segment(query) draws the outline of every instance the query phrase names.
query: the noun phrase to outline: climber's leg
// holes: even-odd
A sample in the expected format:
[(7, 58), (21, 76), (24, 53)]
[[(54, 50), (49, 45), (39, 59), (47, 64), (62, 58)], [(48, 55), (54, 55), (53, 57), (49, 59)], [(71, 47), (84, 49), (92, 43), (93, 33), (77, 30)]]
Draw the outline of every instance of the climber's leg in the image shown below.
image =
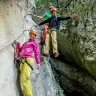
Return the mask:
[[(21, 77), (21, 79), (24, 91), (24, 95), (27, 96), (33, 96), (32, 93), (32, 89), (30, 81), (30, 77), (29, 79), (30, 75), (31, 69), (26, 63), (24, 59), (22, 59), (22, 61), (20, 65)], [(33, 65), (34, 61), (32, 58), (26, 58), (27, 61), (32, 65)], [(22, 63), (23, 61), (23, 65)]]
[(54, 29), (52, 29), (50, 33), (51, 33), (52, 43), (53, 51), (53, 55), (54, 53), (55, 57), (58, 57), (59, 55), (58, 51), (57, 38), (56, 30)]
[(50, 45), (50, 29), (46, 34), (45, 44), (44, 49), (44, 53), (45, 55), (49, 55)]

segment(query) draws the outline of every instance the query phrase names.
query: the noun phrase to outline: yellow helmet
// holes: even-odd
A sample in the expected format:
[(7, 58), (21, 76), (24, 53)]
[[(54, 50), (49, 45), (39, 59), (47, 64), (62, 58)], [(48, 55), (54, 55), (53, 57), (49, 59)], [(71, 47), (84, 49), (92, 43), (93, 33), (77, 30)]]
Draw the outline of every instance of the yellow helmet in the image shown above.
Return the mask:
[(50, 6), (49, 9), (54, 8), (54, 6)]

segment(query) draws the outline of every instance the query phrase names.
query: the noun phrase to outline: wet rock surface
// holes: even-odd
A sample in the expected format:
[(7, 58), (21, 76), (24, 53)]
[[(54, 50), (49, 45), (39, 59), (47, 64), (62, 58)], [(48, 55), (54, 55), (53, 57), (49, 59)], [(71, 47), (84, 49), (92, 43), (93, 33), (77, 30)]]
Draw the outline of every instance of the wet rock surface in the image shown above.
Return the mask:
[(72, 65), (65, 63), (64, 63), (59, 60), (58, 60), (51, 58), (50, 61), (50, 63), (52, 67), (54, 75), (56, 79), (57, 80), (64, 91), (64, 94), (66, 94), (66, 96), (74, 96), (72, 95), (77, 96), (94, 96), (96, 95), (96, 91), (95, 86), (96, 88), (96, 82), (93, 77), (92, 77), (89, 75), (88, 74), (86, 71), (78, 68), (78, 69)]

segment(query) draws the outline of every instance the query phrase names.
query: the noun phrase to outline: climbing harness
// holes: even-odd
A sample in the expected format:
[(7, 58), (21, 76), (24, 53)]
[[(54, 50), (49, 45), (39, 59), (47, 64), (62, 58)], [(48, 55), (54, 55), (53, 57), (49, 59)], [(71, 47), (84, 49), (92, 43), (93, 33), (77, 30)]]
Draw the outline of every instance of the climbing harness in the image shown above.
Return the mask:
[(14, 58), (14, 63), (16, 64), (16, 68), (19, 69), (20, 67), (20, 58)]
[[(33, 65), (32, 67), (28, 61), (27, 60), (25, 56), (24, 59), (26, 63), (31, 69), (33, 71), (34, 70)], [(20, 58), (20, 63), (24, 64), (22, 60), (24, 58)]]
[[(20, 67), (21, 62), (23, 64), (24, 64), (22, 60), (23, 58), (20, 58), (19, 56), (19, 52), (16, 51), (15, 54), (18, 54), (18, 58), (17, 56), (16, 58), (14, 54), (14, 63), (16, 64), (16, 68), (19, 69)], [(26, 63), (33, 71), (34, 69), (26, 59), (25, 56), (24, 59)], [(16, 49), (15, 48), (15, 50), (16, 50)]]

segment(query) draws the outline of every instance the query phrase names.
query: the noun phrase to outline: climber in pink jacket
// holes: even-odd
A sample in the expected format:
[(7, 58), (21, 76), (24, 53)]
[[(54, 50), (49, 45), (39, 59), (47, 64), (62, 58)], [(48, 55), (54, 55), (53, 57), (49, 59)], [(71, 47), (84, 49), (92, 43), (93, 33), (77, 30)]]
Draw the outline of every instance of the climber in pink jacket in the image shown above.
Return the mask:
[(20, 69), (21, 75), (20, 74), (21, 78), (24, 92), (24, 96), (33, 96), (32, 91), (31, 85), (29, 77), (30, 77), (30, 74), (32, 67), (29, 66), (33, 66), (34, 61), (34, 57), (35, 57), (37, 65), (37, 69), (41, 68), (40, 67), (40, 55), (39, 46), (36, 40), (35, 39), (36, 35), (37, 37), (37, 31), (32, 29), (31, 31), (30, 29), (29, 35), (30, 39), (21, 46), (19, 42), (15, 41), (15, 45), (17, 46), (16, 49), (17, 47), (17, 51), (19, 51), (19, 56), (21, 59), (20, 65)]
[(33, 58), (34, 58), (34, 54), (35, 55), (36, 63), (39, 64), (40, 64), (40, 53), (38, 44), (36, 40), (34, 39), (30, 39), (21, 46), (20, 43), (17, 43), (17, 49), (18, 47), (20, 57)]

